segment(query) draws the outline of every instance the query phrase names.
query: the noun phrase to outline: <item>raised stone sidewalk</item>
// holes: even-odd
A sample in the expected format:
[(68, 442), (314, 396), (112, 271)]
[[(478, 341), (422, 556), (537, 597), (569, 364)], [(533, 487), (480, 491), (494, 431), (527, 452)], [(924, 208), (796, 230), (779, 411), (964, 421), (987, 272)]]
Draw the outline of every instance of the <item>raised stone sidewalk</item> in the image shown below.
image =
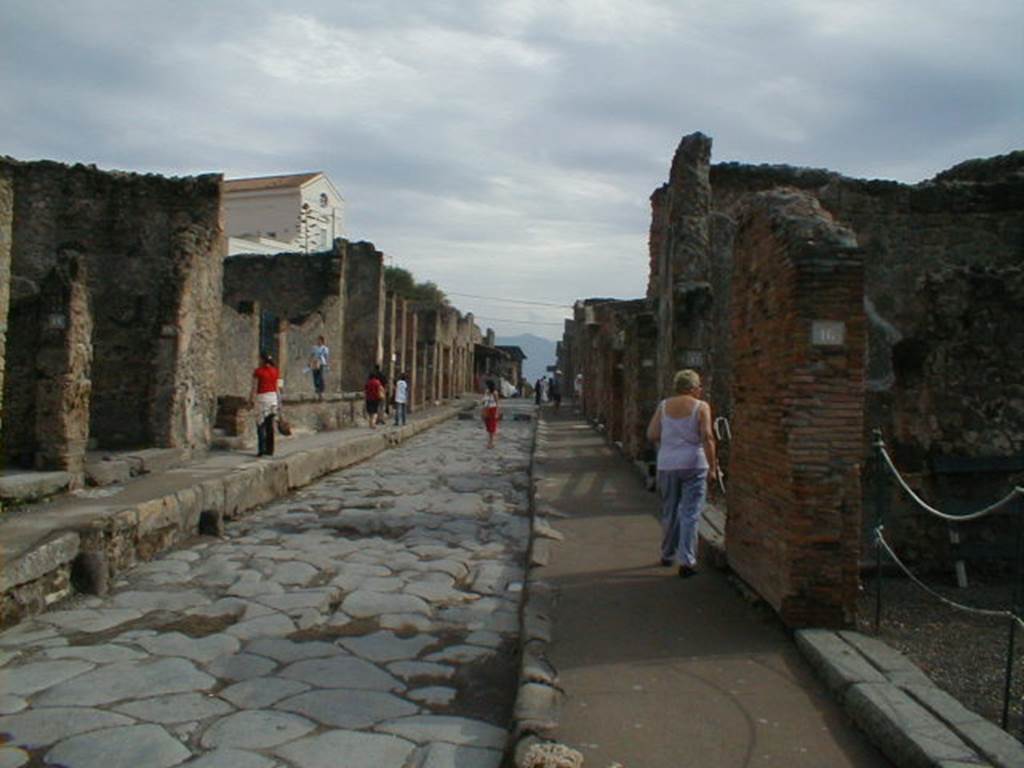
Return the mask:
[(248, 452), (215, 452), (181, 466), (139, 477), (122, 485), (77, 492), (48, 502), (23, 506), (0, 514), (0, 627), (10, 626), (77, 591), (102, 595), (108, 578), (198, 532), (201, 525), (206, 532), (216, 532), (224, 521), (273, 500), (328, 473), (362, 461), (448, 419), (473, 404), (470, 400), (452, 402), (415, 415), (404, 428), (357, 428), (280, 440), (275, 457), (258, 459)]

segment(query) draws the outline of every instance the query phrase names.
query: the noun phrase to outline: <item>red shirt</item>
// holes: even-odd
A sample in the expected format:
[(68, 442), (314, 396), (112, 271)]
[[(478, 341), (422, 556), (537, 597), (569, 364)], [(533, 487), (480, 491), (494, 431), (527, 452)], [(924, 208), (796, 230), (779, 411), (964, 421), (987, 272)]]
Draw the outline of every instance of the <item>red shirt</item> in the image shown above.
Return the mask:
[(277, 368), (273, 366), (263, 365), (254, 370), (253, 376), (257, 379), (257, 394), (277, 391), (277, 385), (279, 378), (279, 372)]
[(382, 394), (383, 386), (380, 380), (375, 377), (371, 377), (365, 384), (364, 389), (365, 399), (369, 401), (376, 401), (384, 399)]

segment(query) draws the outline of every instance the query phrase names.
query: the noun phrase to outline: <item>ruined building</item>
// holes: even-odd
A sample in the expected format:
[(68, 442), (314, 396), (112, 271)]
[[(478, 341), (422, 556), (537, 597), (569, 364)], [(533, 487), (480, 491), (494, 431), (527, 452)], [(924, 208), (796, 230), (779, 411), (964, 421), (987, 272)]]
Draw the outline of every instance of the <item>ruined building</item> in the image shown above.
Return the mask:
[[(846, 624), (852, 619), (864, 530), (872, 523), (876, 476), (868, 460), (871, 430), (880, 428), (892, 454), (911, 482), (929, 498), (956, 496), (959, 506), (988, 503), (1020, 479), (1024, 464), (1024, 385), (1017, 374), (1024, 348), (1024, 152), (962, 164), (918, 185), (850, 179), (828, 171), (781, 166), (711, 165), (711, 139), (698, 133), (681, 140), (666, 183), (652, 194), (648, 297), (632, 301), (594, 299), (579, 303), (562, 341), (560, 366), (568, 377), (584, 374), (584, 408), (633, 459), (650, 458), (643, 430), (677, 368), (699, 369), (715, 413), (729, 418), (732, 438), (721, 445), (728, 486), (727, 548), (730, 565), (772, 603), (790, 624)], [(890, 487), (892, 512), (886, 530), (908, 558), (934, 563), (946, 554), (946, 530), (903, 506)]]
[(20, 162), (0, 157), (0, 256), (5, 268), (0, 275), (0, 311), (8, 298), (3, 405), (3, 451), (9, 465), (81, 473), (87, 448), (166, 447), (205, 448), (209, 443), (216, 402), (217, 353), (223, 248), (219, 176), (174, 179), (123, 173), (106, 173), (89, 166), (67, 166), (50, 162)]

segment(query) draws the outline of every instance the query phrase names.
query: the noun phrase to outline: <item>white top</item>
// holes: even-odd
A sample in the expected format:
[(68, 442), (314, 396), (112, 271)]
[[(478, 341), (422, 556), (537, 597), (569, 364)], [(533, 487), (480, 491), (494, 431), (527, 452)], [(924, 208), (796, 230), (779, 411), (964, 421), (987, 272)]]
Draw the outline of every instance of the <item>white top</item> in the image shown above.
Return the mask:
[(408, 383), (404, 380), (400, 379), (396, 382), (395, 397), (395, 403), (407, 403), (408, 397)]
[(693, 410), (688, 416), (681, 418), (674, 418), (667, 413), (664, 400), (660, 405), (661, 436), (657, 459), (657, 467), (658, 471), (688, 469), (707, 470), (709, 466), (705, 453), (701, 436), (699, 414), (705, 403), (698, 400)]
[(493, 393), (488, 392), (483, 395), (482, 406), (484, 408), (496, 408), (498, 404), (497, 398)]

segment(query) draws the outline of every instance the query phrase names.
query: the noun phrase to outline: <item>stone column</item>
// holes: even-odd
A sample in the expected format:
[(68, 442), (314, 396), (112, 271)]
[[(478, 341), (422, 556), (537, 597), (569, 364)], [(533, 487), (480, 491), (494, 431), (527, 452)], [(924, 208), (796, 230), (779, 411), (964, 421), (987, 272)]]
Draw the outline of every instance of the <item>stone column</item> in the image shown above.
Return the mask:
[(410, 401), (410, 412), (420, 405), (421, 401), (418, 388), (421, 377), (419, 373), (418, 344), (418, 316), (416, 312), (410, 310), (407, 314), (406, 347), (407, 371), (410, 377), (409, 383)]
[(385, 299), (383, 254), (375, 249), (371, 243), (360, 242), (347, 245), (346, 254), (345, 279), (346, 292), (345, 313), (343, 387), (350, 391), (362, 389), (365, 378), (374, 365), (382, 365), (385, 318)]
[(859, 466), (864, 454), (863, 429), (865, 337), (863, 256), (852, 233), (834, 222), (813, 197), (793, 190), (779, 190), (753, 196), (740, 216), (736, 243), (731, 332), (734, 343), (732, 443), (726, 540), (729, 566), (767, 601), (790, 627), (841, 627), (853, 624), (857, 597), (861, 502)]
[(36, 445), (35, 464), (38, 469), (63, 469), (76, 476), (75, 481), (81, 482), (89, 434), (93, 322), (88, 293), (85, 259), (77, 253), (61, 254), (60, 261), (43, 282), (40, 298), (42, 331), (37, 343), (36, 366), (36, 412), (35, 429)]
[(396, 367), (396, 338), (397, 334), (396, 323), (396, 296), (392, 293), (386, 293), (383, 341), (383, 370), (388, 379), (390, 389), (394, 387)]

